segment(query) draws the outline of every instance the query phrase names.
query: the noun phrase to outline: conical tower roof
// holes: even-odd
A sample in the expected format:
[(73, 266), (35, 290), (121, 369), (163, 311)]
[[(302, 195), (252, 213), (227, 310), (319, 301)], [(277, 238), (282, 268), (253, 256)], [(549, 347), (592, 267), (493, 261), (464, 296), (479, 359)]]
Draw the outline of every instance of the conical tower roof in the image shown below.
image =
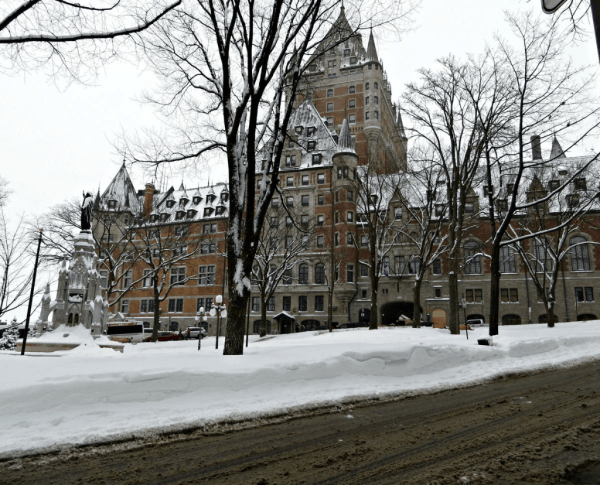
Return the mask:
[(349, 126), (347, 118), (344, 118), (338, 141), (338, 151), (345, 152), (349, 151), (354, 152), (353, 144)]
[(120, 169), (108, 186), (101, 197), (103, 205), (110, 200), (116, 200), (118, 208), (126, 208), (135, 211), (141, 210), (137, 196), (137, 194), (124, 163), (123, 164)]
[(376, 48), (372, 29), (371, 28), (368, 42), (367, 53), (367, 59), (379, 62), (379, 59)]
[(553, 139), (551, 153), (550, 158), (553, 159), (562, 158), (566, 158), (566, 157), (562, 148), (555, 135)]

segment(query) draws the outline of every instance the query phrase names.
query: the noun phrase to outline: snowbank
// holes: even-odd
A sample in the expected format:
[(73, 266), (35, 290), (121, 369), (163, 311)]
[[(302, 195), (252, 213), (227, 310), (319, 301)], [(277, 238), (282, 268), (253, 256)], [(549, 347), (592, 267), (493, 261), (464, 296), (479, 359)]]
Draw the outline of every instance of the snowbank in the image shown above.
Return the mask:
[[(203, 339), (201, 352), (197, 352), (197, 341), (164, 342), (126, 345), (124, 353), (98, 347), (97, 342), (82, 335), (68, 336), (86, 343), (71, 351), (21, 356), (14, 353), (0, 352), (0, 364), (4, 370), (0, 378), (0, 455), (11, 455), (24, 451), (66, 444), (84, 443), (189, 425), (200, 426), (224, 420), (246, 419), (339, 402), (343, 400), (419, 393), (477, 383), (498, 375), (573, 364), (600, 357), (600, 321), (558, 324), (553, 330), (541, 325), (501, 327), (492, 347), (478, 346), (476, 338), (487, 335), (488, 328), (479, 328), (469, 333), (469, 338), (449, 335), (446, 330), (432, 329), (393, 328), (374, 331), (362, 329), (330, 333), (312, 332), (280, 336), (260, 341), (253, 338), (244, 356), (224, 356), (214, 349), (214, 338)], [(42, 339), (55, 339), (58, 335), (58, 330)]]

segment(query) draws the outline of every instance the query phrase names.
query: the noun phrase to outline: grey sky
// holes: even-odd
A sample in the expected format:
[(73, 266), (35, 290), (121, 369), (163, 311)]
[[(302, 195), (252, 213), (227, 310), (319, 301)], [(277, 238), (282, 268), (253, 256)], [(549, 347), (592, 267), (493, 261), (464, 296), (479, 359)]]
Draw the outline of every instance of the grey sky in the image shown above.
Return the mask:
[[(14, 77), (0, 76), (1, 105), (0, 110), (0, 173), (10, 181), (13, 192), (9, 204), (9, 212), (30, 214), (43, 212), (50, 206), (72, 197), (81, 195), (82, 190), (95, 190), (104, 188), (117, 171), (120, 161), (111, 143), (122, 130), (130, 132), (153, 123), (153, 113), (149, 107), (141, 106), (134, 98), (153, 82), (152, 76), (129, 64), (113, 62), (98, 78), (95, 86), (72, 85), (59, 90), (43, 73), (20, 74)], [(460, 57), (469, 52), (478, 53), (495, 32), (506, 32), (503, 19), (503, 9), (533, 9), (541, 12), (539, 1), (511, 0), (498, 1), (480, 0), (422, 0), (422, 6), (415, 18), (415, 29), (405, 34), (401, 42), (384, 42), (378, 39), (378, 48), (392, 84), (394, 100), (398, 99), (405, 83), (416, 78), (416, 70), (421, 67), (432, 67), (436, 59), (450, 53)], [(594, 42), (590, 41), (572, 50), (579, 63), (598, 63)], [(225, 173), (222, 169), (213, 173), (211, 180), (224, 180)], [(141, 188), (145, 181), (140, 174), (136, 174), (134, 182)], [(175, 175), (170, 184), (179, 184), (181, 176)], [(188, 183), (197, 183), (199, 178), (195, 175)]]

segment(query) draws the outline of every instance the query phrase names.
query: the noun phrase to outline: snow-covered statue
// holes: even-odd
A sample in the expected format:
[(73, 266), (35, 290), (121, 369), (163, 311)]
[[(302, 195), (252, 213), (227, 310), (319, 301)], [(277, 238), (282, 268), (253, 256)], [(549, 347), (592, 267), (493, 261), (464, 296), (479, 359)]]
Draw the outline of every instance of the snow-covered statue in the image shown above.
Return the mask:
[(81, 209), (81, 227), (82, 231), (91, 231), (92, 216), (93, 202), (93, 196), (88, 192), (84, 194), (84, 198)]

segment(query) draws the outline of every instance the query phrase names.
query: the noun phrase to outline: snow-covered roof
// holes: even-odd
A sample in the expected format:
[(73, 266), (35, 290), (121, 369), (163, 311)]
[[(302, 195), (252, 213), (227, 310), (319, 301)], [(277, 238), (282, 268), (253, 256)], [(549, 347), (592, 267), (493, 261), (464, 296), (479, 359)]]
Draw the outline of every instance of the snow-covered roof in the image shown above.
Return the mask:
[(102, 195), (99, 204), (101, 210), (128, 210), (135, 213), (141, 211), (142, 204), (134, 187), (124, 163), (121, 167)]

